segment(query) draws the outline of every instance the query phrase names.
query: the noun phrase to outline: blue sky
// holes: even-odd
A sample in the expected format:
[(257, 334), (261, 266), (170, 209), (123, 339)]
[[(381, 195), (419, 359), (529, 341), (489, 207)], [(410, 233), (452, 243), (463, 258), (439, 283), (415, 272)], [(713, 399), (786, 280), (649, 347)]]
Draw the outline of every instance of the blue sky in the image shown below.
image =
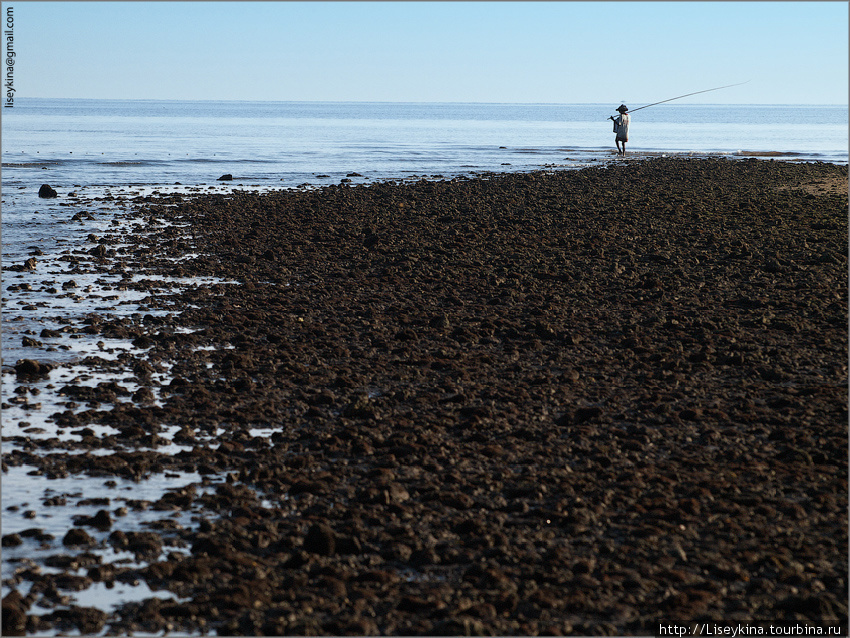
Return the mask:
[(848, 4), (844, 2), (207, 2), (18, 2), (3, 2), (3, 15), (11, 5), (14, 14), (15, 78), (18, 97), (471, 102), (625, 103), (643, 104), (710, 87), (750, 80), (746, 85), (690, 98), (693, 103), (781, 103), (846, 104), (848, 100)]

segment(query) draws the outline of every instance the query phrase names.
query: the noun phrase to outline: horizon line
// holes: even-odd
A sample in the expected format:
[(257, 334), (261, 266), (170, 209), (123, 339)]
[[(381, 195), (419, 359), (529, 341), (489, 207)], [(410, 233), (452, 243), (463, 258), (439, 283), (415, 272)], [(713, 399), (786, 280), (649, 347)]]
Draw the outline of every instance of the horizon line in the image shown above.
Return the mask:
[[(604, 105), (610, 102), (536, 102), (462, 101), (367, 100), (353, 100), (279, 99), (275, 100), (265, 99), (197, 98), (132, 98), (104, 97), (95, 98), (71, 97), (17, 96), (15, 100), (66, 100), (99, 101), (156, 102), (221, 102), (244, 103), (266, 103), (341, 104), (416, 104), (483, 105), (512, 105), (517, 106), (528, 105), (562, 106), (569, 105)], [(850, 103), (783, 102), (785, 103), (753, 102), (701, 102), (680, 104), (675, 106), (825, 106), (850, 107)]]

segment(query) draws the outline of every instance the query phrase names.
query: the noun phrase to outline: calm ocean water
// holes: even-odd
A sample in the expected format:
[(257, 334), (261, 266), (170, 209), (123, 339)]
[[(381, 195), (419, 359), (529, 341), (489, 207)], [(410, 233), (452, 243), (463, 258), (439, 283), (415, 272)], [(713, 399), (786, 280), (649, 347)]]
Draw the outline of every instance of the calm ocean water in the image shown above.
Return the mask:
[[(337, 181), (352, 171), (373, 179), (422, 175), (534, 169), (544, 165), (573, 166), (610, 158), (614, 144), (609, 115), (615, 115), (612, 104), (462, 104), (131, 101), (20, 99), (14, 109), (3, 109), (3, 186), (14, 187), (49, 177), (53, 182), (103, 185), (196, 183), (211, 182), (224, 173), (232, 173), (235, 179), (274, 187)], [(777, 153), (784, 158), (844, 162), (848, 159), (848, 110), (846, 106), (748, 106), (664, 104), (634, 113), (629, 150), (635, 153)]]

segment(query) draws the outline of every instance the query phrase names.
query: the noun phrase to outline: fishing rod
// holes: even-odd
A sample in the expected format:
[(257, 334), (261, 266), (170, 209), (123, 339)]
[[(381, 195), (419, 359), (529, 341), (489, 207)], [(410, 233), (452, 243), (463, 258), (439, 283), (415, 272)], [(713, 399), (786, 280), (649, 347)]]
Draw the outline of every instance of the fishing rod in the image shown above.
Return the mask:
[(633, 110), (628, 111), (629, 114), (649, 107), (675, 100), (694, 95), (730, 87), (737, 86), (748, 83), (750, 80), (745, 81), (745, 82), (727, 85), (690, 93), (684, 95), (671, 98), (643, 106)]

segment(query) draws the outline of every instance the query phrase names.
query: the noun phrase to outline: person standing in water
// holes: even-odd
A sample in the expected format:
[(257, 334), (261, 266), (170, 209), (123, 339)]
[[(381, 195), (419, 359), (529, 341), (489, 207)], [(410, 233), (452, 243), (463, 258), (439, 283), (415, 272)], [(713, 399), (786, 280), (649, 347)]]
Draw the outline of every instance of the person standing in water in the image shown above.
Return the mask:
[[(615, 141), (619, 155), (625, 156), (625, 146), (628, 141), (628, 137), (630, 118), (627, 106), (622, 103), (616, 110), (621, 114), (616, 119), (612, 116), (608, 118), (614, 121)], [(621, 148), (621, 142), (622, 144), (622, 151)]]

